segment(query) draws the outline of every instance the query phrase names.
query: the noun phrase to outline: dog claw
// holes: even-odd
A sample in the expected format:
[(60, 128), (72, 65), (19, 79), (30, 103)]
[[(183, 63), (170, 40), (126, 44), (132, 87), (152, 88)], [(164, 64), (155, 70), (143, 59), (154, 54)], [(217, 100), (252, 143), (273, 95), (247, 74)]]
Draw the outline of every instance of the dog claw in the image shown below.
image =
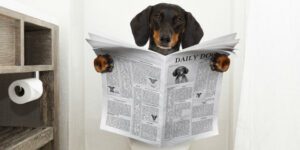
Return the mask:
[(226, 72), (229, 68), (230, 64), (230, 60), (227, 55), (223, 54), (219, 54), (217, 53), (212, 59), (210, 63), (211, 70), (213, 71), (222, 72)]
[(94, 66), (96, 71), (101, 73), (112, 72), (114, 65), (114, 64), (113, 60), (111, 56), (107, 54), (103, 55), (98, 55), (94, 60)]

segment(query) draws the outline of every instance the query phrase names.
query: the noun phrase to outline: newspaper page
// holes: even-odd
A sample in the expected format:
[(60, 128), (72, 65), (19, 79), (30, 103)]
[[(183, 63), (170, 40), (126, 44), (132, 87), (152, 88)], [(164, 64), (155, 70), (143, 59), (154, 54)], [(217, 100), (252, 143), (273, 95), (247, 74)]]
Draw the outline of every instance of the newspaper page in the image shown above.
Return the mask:
[(103, 107), (101, 118), (101, 129), (105, 130), (151, 144), (160, 146), (171, 145), (193, 139), (209, 137), (218, 134), (217, 119), (218, 100), (219, 98), (222, 79), (222, 73), (212, 71), (210, 67), (211, 59), (216, 53), (232, 54), (230, 52), (216, 49), (227, 49), (232, 50), (238, 41), (232, 39), (236, 36), (232, 34), (215, 39), (216, 42), (210, 41), (206, 42), (202, 45), (197, 45), (194, 47), (165, 56), (155, 52), (132, 46), (102, 37), (96, 35), (90, 34), (91, 39), (87, 39), (97, 55), (102, 54), (107, 54), (111, 55), (114, 61), (114, 67), (112, 72), (102, 74)]
[(131, 49), (122, 47), (115, 48), (108, 48), (101, 50), (94, 50), (98, 54), (104, 53), (111, 55), (114, 61), (114, 67), (113, 72), (102, 74), (103, 106), (103, 110), (101, 120), (101, 129), (116, 133), (142, 141), (148, 143), (156, 145), (160, 145), (163, 122), (162, 118), (163, 110), (163, 88), (161, 79), (164, 73), (163, 67), (165, 66), (160, 63), (165, 61), (165, 57), (159, 54), (147, 51)]
[[(218, 99), (219, 97), (222, 79), (222, 73), (212, 71), (210, 67), (211, 59), (217, 51), (203, 51), (192, 51), (182, 52), (168, 56), (165, 70), (167, 70), (165, 77), (166, 80), (164, 92), (165, 93), (164, 97), (165, 105), (163, 135), (162, 145), (171, 145), (177, 143), (183, 142), (190, 139), (197, 138), (204, 138), (218, 134), (217, 119)], [(224, 53), (222, 50), (217, 53)]]

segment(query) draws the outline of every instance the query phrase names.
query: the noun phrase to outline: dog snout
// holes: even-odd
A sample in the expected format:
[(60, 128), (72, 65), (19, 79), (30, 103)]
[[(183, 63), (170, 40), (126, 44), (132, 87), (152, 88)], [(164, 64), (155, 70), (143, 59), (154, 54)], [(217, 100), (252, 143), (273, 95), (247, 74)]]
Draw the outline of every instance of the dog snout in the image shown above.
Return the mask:
[(161, 43), (168, 44), (169, 43), (171, 39), (169, 35), (162, 35), (160, 38)]
[(171, 41), (172, 36), (173, 32), (171, 27), (170, 24), (164, 23), (161, 28), (160, 31), (160, 43), (164, 46), (169, 46), (169, 44)]

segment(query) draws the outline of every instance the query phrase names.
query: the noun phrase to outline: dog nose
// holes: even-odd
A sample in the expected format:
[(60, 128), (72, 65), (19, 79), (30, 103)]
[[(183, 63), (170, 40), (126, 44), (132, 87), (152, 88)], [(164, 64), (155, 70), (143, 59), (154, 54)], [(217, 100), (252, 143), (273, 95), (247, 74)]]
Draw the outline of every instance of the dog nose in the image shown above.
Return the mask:
[(168, 36), (161, 36), (160, 39), (161, 42), (164, 43), (169, 43), (170, 41), (170, 37)]

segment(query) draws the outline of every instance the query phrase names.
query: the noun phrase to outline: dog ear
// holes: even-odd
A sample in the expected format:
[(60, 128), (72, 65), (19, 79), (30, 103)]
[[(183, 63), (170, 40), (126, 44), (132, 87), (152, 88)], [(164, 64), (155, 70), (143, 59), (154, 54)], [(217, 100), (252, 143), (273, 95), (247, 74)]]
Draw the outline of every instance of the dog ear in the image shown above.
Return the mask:
[(183, 68), (184, 70), (184, 74), (187, 74), (189, 70), (187, 70), (189, 69), (185, 67)]
[(135, 42), (138, 46), (144, 46), (147, 42), (149, 38), (150, 34), (150, 29), (149, 22), (152, 6), (148, 6), (148, 7), (138, 14), (132, 19), (130, 23), (133, 36), (134, 36)]
[(186, 12), (186, 16), (185, 14), (186, 20), (186, 25), (184, 33), (183, 31), (182, 42), (182, 48), (186, 48), (194, 45), (199, 43), (202, 38), (204, 34), (202, 29), (198, 22), (196, 20), (192, 15), (190, 12)]
[(178, 76), (178, 69), (175, 69), (173, 72), (173, 76), (176, 76), (174, 77)]

